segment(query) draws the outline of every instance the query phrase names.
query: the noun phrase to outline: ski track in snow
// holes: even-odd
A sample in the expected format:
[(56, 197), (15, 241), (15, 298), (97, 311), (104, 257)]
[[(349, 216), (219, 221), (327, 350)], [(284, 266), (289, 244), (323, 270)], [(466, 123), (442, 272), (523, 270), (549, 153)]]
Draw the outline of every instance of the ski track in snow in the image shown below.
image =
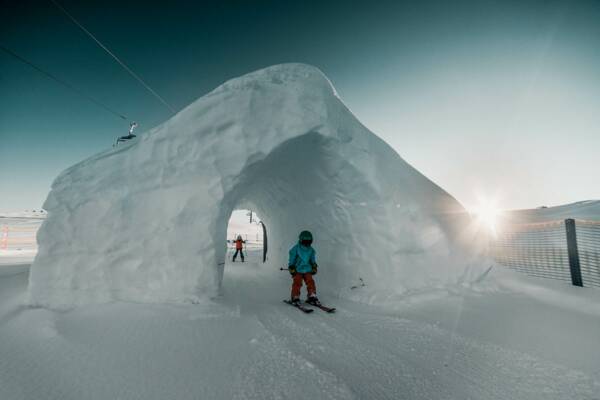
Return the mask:
[[(0, 399), (232, 399), (582, 399), (600, 399), (600, 361), (594, 369), (579, 370), (536, 355), (457, 334), (452, 324), (438, 324), (403, 313), (335, 299), (321, 292), (323, 302), (339, 308), (334, 315), (317, 310), (308, 316), (280, 302), (288, 295), (290, 281), (288, 274), (266, 270), (262, 265), (249, 262), (226, 265), (224, 295), (214, 302), (190, 305), (116, 303), (87, 307), (61, 312), (23, 306), (27, 274), (0, 276)], [(498, 315), (499, 324), (511, 315)], [(590, 349), (592, 358), (598, 350)]]
[(339, 313), (343, 317), (332, 319), (325, 315), (318, 323), (307, 326), (306, 322), (280, 312), (259, 317), (266, 328), (277, 338), (296, 353), (306, 358), (312, 365), (336, 375), (348, 385), (357, 398), (390, 399), (454, 399), (461, 398), (484, 399), (540, 399), (591, 398), (599, 383), (585, 374), (509, 350), (468, 340), (431, 325), (390, 317), (360, 315), (345, 309)]

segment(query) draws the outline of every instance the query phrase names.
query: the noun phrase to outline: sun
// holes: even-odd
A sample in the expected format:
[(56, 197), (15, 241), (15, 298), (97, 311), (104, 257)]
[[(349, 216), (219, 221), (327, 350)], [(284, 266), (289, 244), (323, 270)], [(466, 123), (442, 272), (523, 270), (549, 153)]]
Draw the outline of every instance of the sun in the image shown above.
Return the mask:
[(476, 218), (478, 225), (487, 230), (494, 235), (496, 235), (498, 226), (499, 218), (501, 214), (501, 211), (498, 207), (495, 201), (489, 199), (480, 201), (478, 205), (471, 210), (471, 214)]

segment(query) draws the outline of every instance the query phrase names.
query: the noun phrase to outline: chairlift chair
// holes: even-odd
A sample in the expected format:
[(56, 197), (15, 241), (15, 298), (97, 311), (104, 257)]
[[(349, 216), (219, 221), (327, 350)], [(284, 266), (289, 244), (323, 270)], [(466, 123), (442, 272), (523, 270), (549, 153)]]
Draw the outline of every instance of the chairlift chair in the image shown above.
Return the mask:
[(121, 142), (125, 142), (130, 140), (136, 137), (137, 136), (133, 134), (134, 129), (136, 128), (138, 124), (136, 122), (132, 122), (130, 125), (130, 127), (128, 135), (119, 137), (116, 142), (114, 146), (116, 146)]

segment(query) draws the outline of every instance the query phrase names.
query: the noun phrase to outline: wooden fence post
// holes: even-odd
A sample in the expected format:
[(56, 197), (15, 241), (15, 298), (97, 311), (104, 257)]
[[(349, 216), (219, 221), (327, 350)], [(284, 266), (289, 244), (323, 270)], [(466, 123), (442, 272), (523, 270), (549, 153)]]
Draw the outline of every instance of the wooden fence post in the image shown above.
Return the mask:
[(574, 219), (566, 219), (565, 221), (567, 242), (568, 254), (570, 270), (571, 275), (572, 283), (575, 286), (583, 287), (578, 250), (576, 235), (576, 227)]

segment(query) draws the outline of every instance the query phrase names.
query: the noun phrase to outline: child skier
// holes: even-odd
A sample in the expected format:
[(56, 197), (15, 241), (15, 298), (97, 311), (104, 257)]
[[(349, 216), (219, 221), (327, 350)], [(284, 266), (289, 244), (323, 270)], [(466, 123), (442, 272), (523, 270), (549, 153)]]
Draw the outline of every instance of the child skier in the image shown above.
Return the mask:
[(316, 252), (311, 246), (313, 239), (312, 234), (308, 231), (302, 231), (299, 236), (299, 242), (290, 249), (289, 256), (288, 268), (293, 280), (291, 292), (291, 300), (292, 304), (299, 304), (299, 299), (303, 280), (306, 284), (308, 293), (306, 302), (315, 305), (320, 303), (316, 295), (316, 286), (313, 277), (317, 272), (318, 266), (316, 262)]
[(236, 259), (239, 252), (242, 262), (244, 262), (243, 244), (245, 243), (242, 239), (241, 235), (238, 235), (238, 236), (235, 242), (236, 250), (233, 256), (233, 260), (231, 261), (235, 262)]

